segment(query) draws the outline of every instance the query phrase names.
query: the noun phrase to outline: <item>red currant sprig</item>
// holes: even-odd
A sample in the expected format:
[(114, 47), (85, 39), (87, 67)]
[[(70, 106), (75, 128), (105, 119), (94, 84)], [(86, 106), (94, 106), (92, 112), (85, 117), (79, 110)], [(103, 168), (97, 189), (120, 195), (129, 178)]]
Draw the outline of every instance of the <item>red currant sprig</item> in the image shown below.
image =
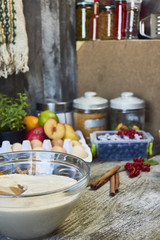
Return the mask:
[(139, 132), (134, 129), (130, 128), (131, 129), (127, 129), (121, 128), (117, 133), (117, 135), (121, 137), (122, 138), (125, 136), (129, 137), (130, 139), (134, 139), (136, 134), (137, 135), (141, 138), (142, 138), (142, 133)]
[(150, 170), (150, 164), (144, 164), (143, 161), (144, 163), (144, 158), (134, 158), (133, 161), (133, 163), (129, 163), (131, 162), (126, 163), (124, 167), (125, 167), (125, 168), (128, 172), (130, 177), (132, 178), (138, 176), (140, 173), (140, 171), (144, 171), (149, 172)]

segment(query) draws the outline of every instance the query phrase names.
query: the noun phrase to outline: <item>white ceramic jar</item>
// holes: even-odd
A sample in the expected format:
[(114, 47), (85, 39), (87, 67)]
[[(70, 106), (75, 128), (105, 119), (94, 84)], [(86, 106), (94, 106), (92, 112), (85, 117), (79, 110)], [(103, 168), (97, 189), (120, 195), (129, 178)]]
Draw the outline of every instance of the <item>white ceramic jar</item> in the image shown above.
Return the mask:
[(137, 130), (144, 130), (145, 124), (145, 101), (134, 96), (135, 95), (131, 92), (123, 92), (120, 97), (110, 100), (110, 126), (111, 130), (119, 130), (120, 128), (121, 127), (134, 128)]
[(73, 100), (74, 115), (74, 119), (75, 129), (77, 130), (81, 130), (88, 144), (89, 142), (90, 144), (90, 133), (94, 132), (95, 131), (106, 130), (107, 128), (107, 118), (108, 100), (104, 98), (97, 96), (96, 92), (85, 92), (83, 97), (78, 98)]

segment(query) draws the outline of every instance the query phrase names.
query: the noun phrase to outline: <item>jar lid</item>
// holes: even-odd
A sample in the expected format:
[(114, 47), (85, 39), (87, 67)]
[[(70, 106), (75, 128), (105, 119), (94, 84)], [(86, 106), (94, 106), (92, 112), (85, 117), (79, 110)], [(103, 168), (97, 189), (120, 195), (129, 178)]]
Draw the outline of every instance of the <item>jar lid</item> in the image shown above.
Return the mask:
[(101, 4), (100, 9), (105, 10), (106, 9), (108, 11), (112, 10), (116, 7), (113, 5), (102, 5)]
[(124, 110), (135, 109), (141, 109), (145, 107), (145, 103), (144, 100), (140, 99), (136, 97), (133, 96), (135, 95), (131, 92), (123, 92), (122, 94), (121, 92), (121, 97), (113, 99), (110, 102), (110, 107), (116, 109)]
[(142, 3), (142, 0), (127, 0), (128, 3)]
[(43, 103), (45, 104), (39, 103), (37, 103), (37, 107), (36, 105), (38, 111), (50, 110), (55, 112), (58, 113), (62, 113), (69, 112), (73, 110), (72, 103), (73, 102), (50, 102), (46, 103)]
[(92, 5), (94, 2), (94, 0), (86, 0), (88, 1), (83, 0), (82, 1), (78, 1), (77, 0), (76, 5)]
[(97, 110), (106, 109), (108, 106), (108, 100), (101, 97), (95, 96), (97, 95), (96, 92), (86, 92), (85, 91), (84, 96), (81, 97), (73, 100), (73, 106), (75, 109), (88, 110)]

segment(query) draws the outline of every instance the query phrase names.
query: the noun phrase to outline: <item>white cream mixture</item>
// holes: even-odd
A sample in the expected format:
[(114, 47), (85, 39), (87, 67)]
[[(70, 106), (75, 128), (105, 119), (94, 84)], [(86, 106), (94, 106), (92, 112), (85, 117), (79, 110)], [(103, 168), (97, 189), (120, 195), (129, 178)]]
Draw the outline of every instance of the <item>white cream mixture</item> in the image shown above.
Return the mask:
[[(30, 197), (0, 197), (0, 232), (4, 235), (12, 238), (21, 239), (29, 239), (44, 236), (54, 231), (68, 215), (74, 206), (75, 201), (80, 193), (71, 194), (71, 193), (66, 194), (62, 193), (55, 193), (46, 195)], [(49, 191), (54, 191), (63, 188), (68, 187), (76, 183), (77, 181), (71, 178), (63, 176), (51, 175), (34, 175), (13, 174), (9, 175), (0, 175), (0, 185), (5, 186), (15, 186), (19, 184), (27, 190), (22, 195), (31, 194)]]
[(56, 175), (37, 175), (17, 174), (12, 174), (10, 175), (0, 175), (0, 186), (7, 187), (20, 185), (24, 187), (25, 191), (23, 194), (32, 194), (43, 193), (49, 191), (54, 191), (59, 189), (68, 187), (76, 183), (77, 181), (74, 179), (68, 177)]

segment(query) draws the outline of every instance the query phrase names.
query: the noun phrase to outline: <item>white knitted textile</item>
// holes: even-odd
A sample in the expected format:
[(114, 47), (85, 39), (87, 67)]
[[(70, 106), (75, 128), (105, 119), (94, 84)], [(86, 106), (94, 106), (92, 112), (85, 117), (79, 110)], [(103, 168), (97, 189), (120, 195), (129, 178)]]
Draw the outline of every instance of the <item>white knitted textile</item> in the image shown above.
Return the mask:
[(23, 12), (23, 5), (22, 0), (0, 0), (0, 77), (2, 77), (6, 78), (13, 73), (26, 72), (29, 70), (28, 65), (28, 53), (29, 53), (27, 33), (26, 34), (25, 18)]

